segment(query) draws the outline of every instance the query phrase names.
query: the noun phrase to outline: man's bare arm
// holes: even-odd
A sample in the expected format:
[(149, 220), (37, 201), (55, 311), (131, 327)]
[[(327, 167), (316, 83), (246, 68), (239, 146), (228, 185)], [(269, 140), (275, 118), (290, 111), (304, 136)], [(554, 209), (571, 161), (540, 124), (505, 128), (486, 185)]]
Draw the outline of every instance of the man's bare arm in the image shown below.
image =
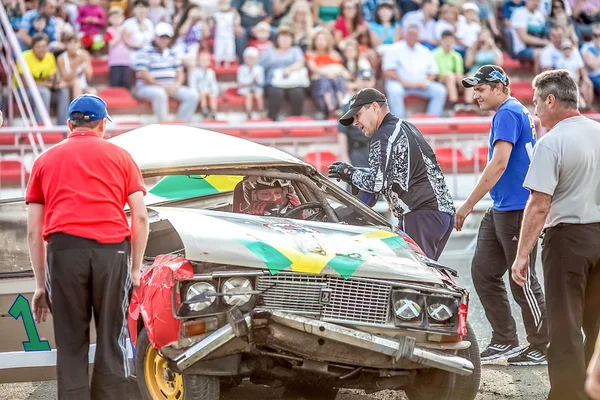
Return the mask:
[(27, 224), (28, 244), (31, 261), (36, 283), (36, 289), (45, 290), (46, 276), (46, 250), (43, 235), (44, 213), (44, 204), (30, 203), (28, 206), (28, 219)]
[(132, 238), (132, 274), (134, 287), (139, 286), (139, 275), (149, 233), (149, 227), (147, 210), (144, 201), (143, 194), (140, 190), (129, 195), (128, 200), (131, 216)]

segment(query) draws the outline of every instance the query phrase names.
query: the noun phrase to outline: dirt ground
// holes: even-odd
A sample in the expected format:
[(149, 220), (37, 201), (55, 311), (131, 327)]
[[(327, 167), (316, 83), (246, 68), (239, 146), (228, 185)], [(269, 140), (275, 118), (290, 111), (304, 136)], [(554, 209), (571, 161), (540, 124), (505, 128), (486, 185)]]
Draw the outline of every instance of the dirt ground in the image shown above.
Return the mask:
[[(484, 365), (479, 393), (475, 400), (510, 400), (514, 399), (545, 400), (549, 387), (547, 367), (509, 367), (505, 361), (494, 361)], [(44, 382), (35, 382), (4, 384), (0, 384), (0, 400), (47, 400), (56, 399), (56, 381), (46, 381)], [(282, 398), (283, 389), (273, 389), (248, 383), (244, 383), (240, 386), (221, 396), (221, 400), (288, 400)], [(407, 400), (402, 392), (384, 391), (365, 396), (364, 392), (349, 390), (342, 390), (336, 400)], [(130, 400), (141, 400), (133, 383), (130, 389)]]

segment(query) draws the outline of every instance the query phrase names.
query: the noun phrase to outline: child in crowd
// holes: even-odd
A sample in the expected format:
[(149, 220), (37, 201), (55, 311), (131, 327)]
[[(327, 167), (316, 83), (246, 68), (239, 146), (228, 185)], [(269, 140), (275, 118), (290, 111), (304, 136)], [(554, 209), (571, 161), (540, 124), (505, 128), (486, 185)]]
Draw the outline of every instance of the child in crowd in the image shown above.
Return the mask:
[(124, 17), (124, 13), (122, 7), (118, 6), (113, 6), (109, 9), (108, 20), (110, 25), (107, 29), (107, 37), (109, 48), (108, 52), (109, 80), (110, 86), (115, 87), (119, 87), (130, 88), (130, 83), (131, 49), (127, 41), (129, 37), (123, 25)]
[(199, 53), (197, 66), (191, 70), (188, 76), (188, 86), (195, 90), (199, 93), (202, 112), (205, 118), (215, 119), (215, 117), (217, 110), (217, 98), (219, 93), (219, 89), (216, 77), (215, 71), (210, 67), (211, 63), (211, 53), (204, 51)]
[(63, 39), (66, 49), (57, 59), (57, 65), (60, 77), (67, 85), (71, 90), (72, 94), (72, 98), (76, 98), (82, 94), (96, 94), (96, 89), (89, 86), (88, 81), (91, 80), (93, 73), (90, 56), (88, 52), (81, 48), (81, 43), (76, 34), (65, 34)]
[(149, 0), (149, 18), (155, 26), (160, 22), (164, 22), (171, 23), (171, 15), (168, 9), (163, 6), (162, 0)]
[(456, 40), (467, 49), (473, 46), (477, 40), (482, 29), (479, 17), (479, 7), (474, 3), (466, 3), (462, 6), (462, 10), (464, 18), (459, 18), (456, 33)]
[(433, 50), (432, 54), (435, 60), (439, 70), (439, 81), (446, 86), (449, 100), (455, 112), (462, 110), (462, 104), (458, 104), (458, 94), (459, 86), (462, 86), (461, 81), (464, 74), (464, 64), (462, 56), (454, 49), (455, 41), (455, 37), (451, 30), (447, 30), (442, 33), (442, 38), (439, 47)]
[(250, 120), (252, 113), (254, 100), (256, 100), (258, 110), (261, 115), (264, 113), (264, 89), (263, 91), (265, 77), (264, 70), (262, 66), (258, 64), (259, 50), (255, 47), (249, 47), (245, 49), (243, 54), (244, 64), (239, 67), (237, 72), (238, 94), (245, 96), (245, 106), (247, 115)]
[(573, 51), (574, 44), (570, 39), (566, 38), (561, 43), (563, 58), (558, 62), (557, 69), (566, 69), (578, 85), (580, 89), (579, 108), (582, 109), (588, 109), (593, 102), (594, 94), (594, 89), (591, 80), (587, 76), (587, 72), (583, 77), (582, 72), (585, 68), (580, 55), (575, 51)]
[(2, 5), (4, 6), (6, 13), (8, 17), (13, 30), (18, 31), (20, 22), (23, 15), (26, 11), (24, 0), (2, 0)]
[(192, 4), (186, 8), (180, 19), (180, 23), (176, 26), (175, 31), (177, 38), (175, 42), (175, 49), (180, 55), (183, 65), (187, 70), (191, 70), (196, 64), (201, 43), (210, 35), (208, 23), (205, 20), (202, 10), (199, 6)]
[(231, 6), (231, 0), (219, 0), (219, 7), (213, 17), (215, 22), (214, 47), (214, 57), (215, 65), (219, 66), (222, 62), (225, 67), (228, 67), (236, 58), (235, 35), (236, 27), (240, 25), (240, 17), (237, 11)]
[(272, 43), (269, 39), (271, 34), (271, 27), (269, 23), (265, 21), (260, 21), (253, 29), (253, 33), (257, 40), (253, 42), (253, 46), (257, 48), (260, 56), (266, 48), (272, 45)]
[(82, 45), (87, 49), (91, 49), (97, 51), (102, 49), (105, 45), (105, 40), (104, 31), (106, 27), (106, 16), (104, 8), (100, 3), (100, 0), (88, 0), (88, 3), (80, 6), (77, 19)]

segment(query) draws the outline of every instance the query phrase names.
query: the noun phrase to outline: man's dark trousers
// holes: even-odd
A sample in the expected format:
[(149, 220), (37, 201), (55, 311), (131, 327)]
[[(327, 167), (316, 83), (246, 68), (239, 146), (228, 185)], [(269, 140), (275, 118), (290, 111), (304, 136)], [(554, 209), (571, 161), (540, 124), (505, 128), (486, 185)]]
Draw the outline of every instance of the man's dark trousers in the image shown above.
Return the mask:
[[(492, 329), (492, 344), (518, 344), (518, 339), (515, 321), (512, 316), (503, 277), (512, 265), (516, 257), (521, 224), (523, 216), (523, 210), (509, 211), (500, 211), (490, 208), (484, 216), (479, 229), (475, 253), (472, 261), (471, 272), (474, 285)], [(546, 315), (546, 307), (543, 292), (535, 273), (535, 261), (537, 253), (536, 247), (530, 255), (529, 281), (525, 286), (521, 287), (509, 277), (510, 286), (513, 297), (520, 306), (529, 344), (534, 348), (545, 352), (548, 341)]]
[[(593, 353), (600, 326), (600, 223), (594, 224), (561, 224), (546, 231), (542, 242), (542, 256), (548, 312), (548, 326), (550, 341), (548, 348), (548, 367), (551, 387), (548, 400), (588, 400), (584, 388), (586, 369)], [(585, 342), (581, 331), (582, 327), (586, 337)]]
[(434, 260), (438, 260), (451, 234), (454, 223), (454, 216), (447, 213), (431, 209), (419, 209), (405, 214), (400, 222), (400, 228), (414, 240), (428, 257)]
[[(126, 240), (117, 244), (101, 244), (96, 241), (60, 233), (51, 235), (48, 246), (47, 293), (52, 314), (57, 352), (58, 400), (114, 400), (127, 398), (129, 368), (126, 344), (128, 336), (126, 319), (131, 285), (130, 256), (130, 243)], [(96, 329), (96, 352), (90, 393), (88, 373), (89, 330), (92, 312)]]

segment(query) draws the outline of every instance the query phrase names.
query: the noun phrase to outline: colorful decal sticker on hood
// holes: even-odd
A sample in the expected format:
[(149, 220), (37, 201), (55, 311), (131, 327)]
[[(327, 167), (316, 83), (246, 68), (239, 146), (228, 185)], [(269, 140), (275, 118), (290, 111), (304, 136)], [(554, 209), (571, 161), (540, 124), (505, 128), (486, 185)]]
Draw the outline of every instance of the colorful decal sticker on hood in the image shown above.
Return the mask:
[(167, 176), (162, 179), (148, 191), (154, 195), (174, 200), (203, 196), (228, 191), (233, 191), (237, 183), (242, 180), (242, 176), (224, 176), (218, 175), (210, 176), (190, 175), (192, 176), (180, 175), (175, 175), (171, 176)]
[[(276, 248), (263, 242), (240, 239), (241, 243), (264, 262), (272, 275), (276, 274), (281, 271), (289, 268), (291, 271), (300, 273), (321, 274), (326, 267), (330, 267), (345, 279), (351, 277), (360, 266), (369, 259), (401, 247), (409, 246), (401, 237), (394, 233), (383, 230), (376, 231), (343, 238), (344, 243), (324, 243), (322, 247), (306, 253), (290, 248)], [(313, 230), (300, 225), (290, 224), (264, 224), (269, 228), (288, 233), (311, 234)], [(380, 239), (375, 241), (368, 239)]]

